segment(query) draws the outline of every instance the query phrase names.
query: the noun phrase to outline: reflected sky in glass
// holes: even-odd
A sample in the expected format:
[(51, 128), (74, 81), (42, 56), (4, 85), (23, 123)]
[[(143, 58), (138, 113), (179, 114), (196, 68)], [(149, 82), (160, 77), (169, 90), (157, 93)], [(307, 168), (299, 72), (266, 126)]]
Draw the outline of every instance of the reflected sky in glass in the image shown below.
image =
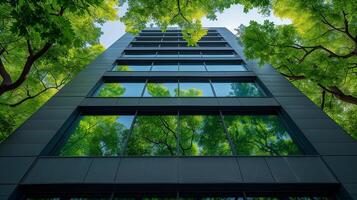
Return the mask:
[(263, 96), (263, 95), (255, 83), (243, 82), (230, 82), (232, 83), (226, 82), (222, 82), (220, 83), (216, 82), (212, 82), (215, 92), (217, 97), (258, 97)]
[(179, 96), (184, 97), (210, 97), (214, 96), (213, 93), (210, 83), (200, 82), (180, 82), (179, 87), (180, 87), (180, 91)]
[(212, 156), (229, 155), (233, 155), (228, 141), (219, 115), (180, 115), (180, 141), (179, 146), (181, 155), (192, 156)]
[(150, 71), (151, 66), (149, 65), (118, 65), (117, 67), (116, 65), (112, 71)]
[(97, 116), (83, 116), (76, 125), (69, 137), (60, 150), (58, 155), (61, 156), (117, 156), (121, 154), (124, 142), (128, 135), (130, 127), (135, 116), (130, 115), (126, 115), (116, 116), (112, 115), (108, 116), (99, 115)]
[(242, 65), (206, 65), (207, 70), (210, 71), (247, 71), (245, 67)]
[(175, 97), (179, 95), (177, 93), (178, 89), (178, 83), (148, 83), (145, 90), (144, 95), (144, 97)]
[(177, 115), (167, 115), (163, 116), (157, 115), (155, 116), (137, 116), (134, 126), (133, 131), (129, 139), (128, 144), (126, 151), (127, 155), (138, 156), (172, 156), (176, 155), (177, 150), (176, 146), (177, 142)]
[(100, 88), (96, 93), (95, 96), (98, 97), (140, 97), (144, 88), (145, 83), (103, 83), (103, 84)]
[(178, 65), (153, 65), (152, 70), (153, 71), (178, 71)]
[(206, 71), (205, 67), (202, 65), (180, 65), (179, 67), (179, 71)]
[(224, 122), (236, 148), (237, 155), (279, 156), (292, 155), (300, 155), (301, 153), (299, 149), (290, 136), (286, 129), (281, 122), (277, 115), (224, 115)]

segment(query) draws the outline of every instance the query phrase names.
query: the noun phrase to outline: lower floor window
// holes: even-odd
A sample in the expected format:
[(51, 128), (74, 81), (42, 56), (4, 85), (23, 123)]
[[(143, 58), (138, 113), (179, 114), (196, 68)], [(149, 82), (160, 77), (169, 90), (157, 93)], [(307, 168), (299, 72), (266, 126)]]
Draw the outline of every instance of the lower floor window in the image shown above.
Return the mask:
[(297, 155), (302, 154), (298, 146), (294, 141), (278, 115), (243, 115), (218, 112), (215, 114), (204, 115), (196, 114), (183, 114), (179, 113), (175, 114), (153, 115), (140, 114), (132, 115), (82, 115), (73, 125), (69, 130), (60, 148), (56, 151), (58, 156), (170, 156), (218, 156), (241, 155), (274, 156)]

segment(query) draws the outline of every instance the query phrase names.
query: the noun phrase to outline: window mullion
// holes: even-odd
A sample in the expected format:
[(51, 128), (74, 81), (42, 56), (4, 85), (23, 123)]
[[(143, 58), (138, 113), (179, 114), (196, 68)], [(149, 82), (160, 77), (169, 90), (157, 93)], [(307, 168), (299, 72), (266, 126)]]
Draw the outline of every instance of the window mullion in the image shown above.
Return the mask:
[(219, 112), (221, 120), (221, 122), (223, 126), (226, 136), (226, 137), (228, 140), (231, 147), (232, 153), (235, 156), (239, 155), (237, 154), (237, 150), (235, 145), (231, 137), (230, 136), (229, 131), (228, 133), (228, 128), (227, 128), (225, 123), (224, 121), (224, 117), (221, 110)]
[(132, 134), (134, 127), (135, 122), (136, 124), (137, 114), (138, 116), (138, 111), (136, 111), (131, 125), (129, 131), (129, 133), (125, 141), (122, 149), (121, 156), (125, 156), (126, 152), (126, 147), (127, 149), (128, 142)]

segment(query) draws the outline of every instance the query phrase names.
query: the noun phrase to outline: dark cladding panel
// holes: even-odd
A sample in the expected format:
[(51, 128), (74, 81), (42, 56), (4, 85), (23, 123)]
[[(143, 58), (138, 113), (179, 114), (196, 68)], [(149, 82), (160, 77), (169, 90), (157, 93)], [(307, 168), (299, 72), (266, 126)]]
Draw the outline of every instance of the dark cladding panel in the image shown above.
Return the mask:
[(242, 183), (243, 181), (241, 173), (240, 173), (238, 165), (234, 157), (192, 157), (188, 158), (179, 158), (179, 183), (187, 184), (190, 183)]
[(249, 183), (272, 183), (276, 182), (273, 177), (268, 165), (267, 164), (264, 158), (265, 157), (241, 157), (243, 158), (238, 158), (238, 161), (243, 178), (244, 182)]
[(86, 183), (109, 183), (113, 184), (115, 180), (116, 173), (120, 162), (120, 158), (93, 158), (92, 164), (90, 166), (87, 174), (84, 181)]
[(28, 184), (50, 184), (71, 183), (83, 183), (84, 180), (93, 158), (81, 158), (77, 157), (69, 158), (61, 158), (55, 157), (53, 158), (39, 158), (36, 162), (33, 167), (27, 175), (23, 182), (23, 183)]
[(36, 159), (33, 157), (0, 157), (0, 164), (1, 168), (0, 173), (0, 184), (17, 184), (22, 178), (25, 174), (28, 169), (31, 165), (31, 163)]
[(147, 183), (145, 184), (170, 183), (177, 183), (177, 158), (142, 158), (136, 157), (138, 158), (132, 157), (134, 158), (122, 158), (120, 164), (119, 169), (117, 173), (116, 182), (122, 184), (142, 184)]

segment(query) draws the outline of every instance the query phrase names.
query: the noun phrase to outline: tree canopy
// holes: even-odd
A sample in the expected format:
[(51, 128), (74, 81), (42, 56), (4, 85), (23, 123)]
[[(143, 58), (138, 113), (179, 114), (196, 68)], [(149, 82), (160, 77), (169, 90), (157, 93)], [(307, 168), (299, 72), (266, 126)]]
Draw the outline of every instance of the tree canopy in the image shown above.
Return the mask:
[(269, 0), (197, 0), (193, 1), (189, 0), (124, 0), (123, 3), (128, 2), (128, 10), (120, 20), (126, 24), (126, 31), (135, 34), (139, 33), (142, 29), (146, 28), (149, 23), (152, 23), (159, 27), (164, 31), (166, 30), (168, 26), (178, 26), (182, 29), (183, 37), (188, 43), (188, 45), (195, 45), (203, 36), (207, 34), (207, 30), (203, 29), (201, 21), (204, 16), (211, 20), (216, 20), (216, 12), (223, 12), (223, 10), (229, 8), (231, 5), (240, 3), (245, 6), (245, 12), (254, 7), (258, 7), (266, 10), (270, 3)]
[(260, 64), (270, 64), (274, 67), (283, 75), (289, 79), (301, 90), (307, 95), (326, 112), (349, 132), (356, 137), (357, 118), (356, 114), (357, 108), (357, 26), (357, 2), (352, 0), (337, 0), (327, 1), (319, 0), (315, 1), (273, 0), (271, 3), (274, 14), (279, 17), (291, 19), (292, 23), (288, 25), (275, 25), (273, 22), (265, 21), (261, 24), (251, 21), (249, 26), (245, 27), (241, 30), (241, 39), (245, 47), (244, 52), (248, 59), (259, 59)]
[(104, 50), (103, 46), (99, 44), (99, 38), (101, 34), (101, 30), (98, 24), (117, 19), (116, 0), (98, 0), (80, 1), (64, 0), (58, 1), (48, 0), (38, 1), (32, 0), (28, 1), (21, 0), (17, 1), (0, 1), (0, 91), (0, 142), (43, 104), (59, 89), (72, 79), (74, 75), (86, 66), (92, 60)]

